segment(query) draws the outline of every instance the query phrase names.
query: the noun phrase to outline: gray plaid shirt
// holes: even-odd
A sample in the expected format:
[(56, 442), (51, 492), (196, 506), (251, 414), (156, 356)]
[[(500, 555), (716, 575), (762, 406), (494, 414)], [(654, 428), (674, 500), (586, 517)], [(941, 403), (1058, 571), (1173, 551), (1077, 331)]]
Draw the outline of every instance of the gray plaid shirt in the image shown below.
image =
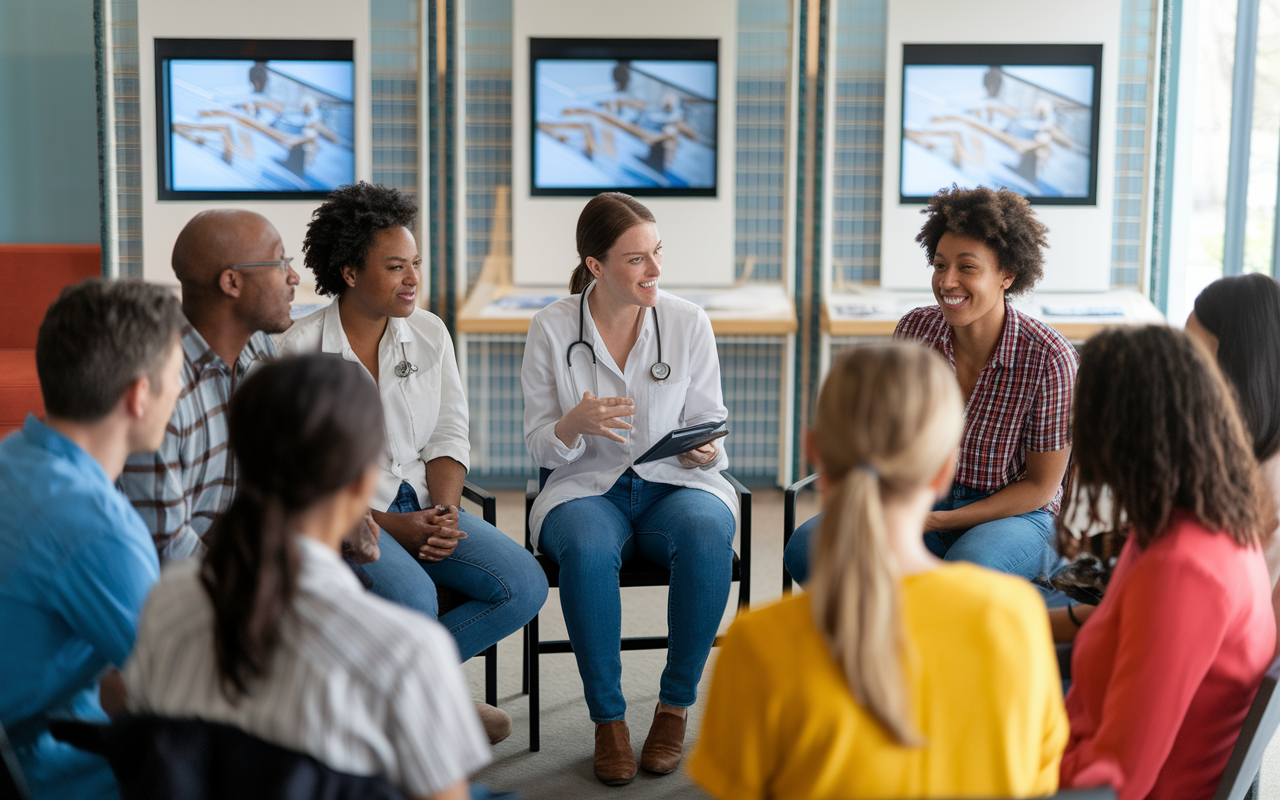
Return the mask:
[(265, 333), (256, 332), (241, 353), (233, 371), (212, 349), (189, 322), (181, 333), (184, 358), (181, 374), (182, 388), (160, 449), (155, 454), (135, 454), (129, 457), (117, 485), (130, 500), (151, 533), (162, 562), (184, 559), (203, 553), (202, 538), (218, 514), (226, 510), (235, 494), (236, 474), (228, 443), (228, 414), (230, 397), (236, 385), (253, 367), (276, 355), (275, 345)]

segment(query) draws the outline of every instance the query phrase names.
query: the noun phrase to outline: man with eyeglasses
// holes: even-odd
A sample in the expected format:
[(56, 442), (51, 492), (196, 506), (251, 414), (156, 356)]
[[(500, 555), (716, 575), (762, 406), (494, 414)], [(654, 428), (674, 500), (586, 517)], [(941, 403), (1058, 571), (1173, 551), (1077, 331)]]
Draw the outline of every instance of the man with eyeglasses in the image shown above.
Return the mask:
[(205, 551), (201, 539), (215, 517), (229, 506), (236, 486), (236, 471), (228, 448), (227, 417), (231, 395), (248, 372), (277, 352), (268, 334), (283, 332), (291, 325), (290, 306), (300, 276), (291, 268), (279, 233), (265, 217), (249, 211), (224, 209), (200, 212), (181, 230), (174, 247), (171, 264), (182, 289), (182, 310), (186, 320), (182, 335), (182, 388), (162, 444), (157, 453), (129, 457), (118, 483), (150, 530), (162, 562), (198, 556)]

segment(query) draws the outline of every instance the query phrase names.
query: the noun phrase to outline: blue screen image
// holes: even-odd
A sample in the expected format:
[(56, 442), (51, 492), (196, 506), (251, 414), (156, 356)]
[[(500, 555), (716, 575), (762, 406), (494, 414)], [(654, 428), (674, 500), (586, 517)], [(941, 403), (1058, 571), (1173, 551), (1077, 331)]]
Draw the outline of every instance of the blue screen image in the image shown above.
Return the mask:
[(1028, 66), (908, 65), (904, 69), (901, 193), (902, 197), (927, 197), (955, 183), (962, 187), (1008, 188), (1029, 197), (1086, 198), (1090, 195), (1093, 144), (1092, 129), (1094, 78), (1092, 66)]
[(176, 59), (168, 61), (168, 91), (171, 189), (177, 191), (328, 191), (354, 182), (354, 63), (347, 61)]
[(715, 61), (539, 59), (535, 63), (535, 130), (533, 143), (534, 187), (538, 189), (716, 188), (716, 161), (717, 65)]

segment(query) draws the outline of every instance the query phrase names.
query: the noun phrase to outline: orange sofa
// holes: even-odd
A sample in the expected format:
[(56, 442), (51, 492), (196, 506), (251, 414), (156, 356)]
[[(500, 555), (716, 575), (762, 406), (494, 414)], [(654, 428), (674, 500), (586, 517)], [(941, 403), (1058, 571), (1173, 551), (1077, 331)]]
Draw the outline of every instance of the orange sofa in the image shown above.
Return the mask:
[(35, 347), (38, 329), (47, 309), (64, 287), (86, 278), (101, 275), (101, 248), (97, 245), (0, 244), (0, 438), (21, 427), (28, 413), (43, 414), (44, 410), (35, 364)]

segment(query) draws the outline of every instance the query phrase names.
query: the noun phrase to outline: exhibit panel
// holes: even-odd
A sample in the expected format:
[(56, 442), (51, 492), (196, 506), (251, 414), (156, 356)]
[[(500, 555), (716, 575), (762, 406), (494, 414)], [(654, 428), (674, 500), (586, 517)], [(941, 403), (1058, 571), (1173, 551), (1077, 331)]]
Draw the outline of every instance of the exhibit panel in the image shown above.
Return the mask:
[(1067, 6), (990, 0), (961, 4), (930, 0), (895, 0), (887, 9), (884, 90), (884, 135), (880, 286), (889, 290), (927, 289), (930, 276), (914, 238), (921, 224), (920, 211), (927, 196), (948, 185), (1006, 187), (1028, 196), (1050, 231), (1042, 291), (1105, 291), (1111, 288), (1111, 249), (1115, 159), (1115, 104), (1121, 24), (1121, 4), (1107, 0), (1087, 0)]
[(734, 173), (737, 7), (735, 0), (708, 0), (694, 4), (673, 0), (656, 0), (642, 4), (588, 0), (526, 0), (512, 4), (512, 275), (516, 285), (556, 286), (565, 282), (565, 265), (576, 262), (571, 234), (584, 201), (605, 187), (640, 194), (657, 219), (668, 257), (663, 283), (670, 286), (729, 286), (734, 280)]
[(372, 177), (370, 0), (283, 0), (271, 3), (231, 0), (214, 5), (137, 0), (138, 90), (143, 278), (163, 284), (175, 284), (169, 261), (175, 236), (192, 216), (206, 208), (235, 207), (263, 213), (278, 228), (288, 255), (300, 257), (302, 241), (311, 213), (329, 188)]

